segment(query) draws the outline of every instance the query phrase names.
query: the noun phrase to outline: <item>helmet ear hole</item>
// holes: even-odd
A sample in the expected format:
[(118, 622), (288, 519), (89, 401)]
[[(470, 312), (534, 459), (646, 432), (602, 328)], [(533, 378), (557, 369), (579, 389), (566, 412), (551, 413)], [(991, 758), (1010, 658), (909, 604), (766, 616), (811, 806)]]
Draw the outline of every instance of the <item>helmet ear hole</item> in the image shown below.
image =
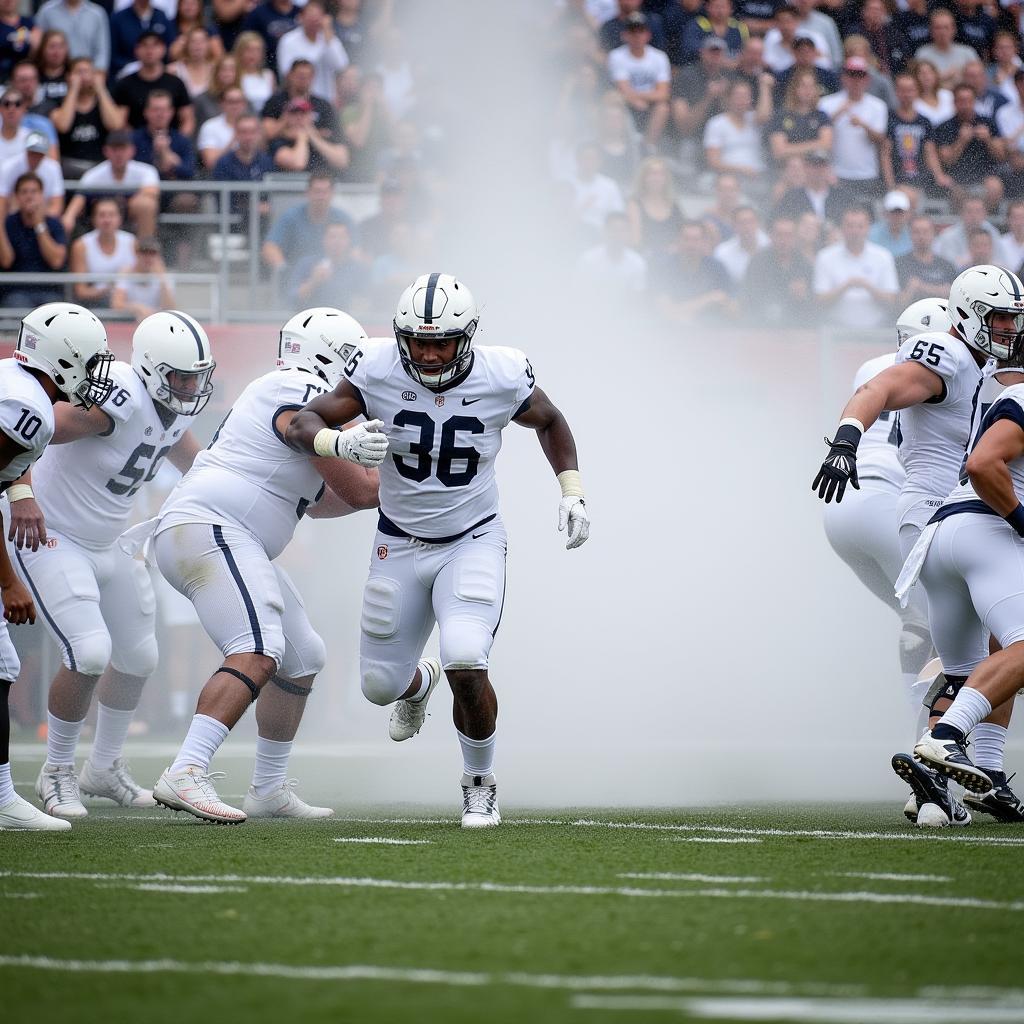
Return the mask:
[(74, 365), (62, 358), (58, 358), (58, 364), (64, 369), (72, 369)]

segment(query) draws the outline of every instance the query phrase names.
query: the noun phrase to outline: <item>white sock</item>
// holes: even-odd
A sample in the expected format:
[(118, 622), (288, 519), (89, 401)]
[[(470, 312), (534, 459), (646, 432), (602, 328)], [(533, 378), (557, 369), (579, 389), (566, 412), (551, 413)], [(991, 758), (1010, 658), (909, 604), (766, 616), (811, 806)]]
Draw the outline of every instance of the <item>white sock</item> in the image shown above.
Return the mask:
[(409, 701), (415, 703), (420, 701), (426, 696), (429, 685), (430, 675), (424, 666), (421, 660), (417, 666), (419, 673), (420, 671), (421, 681), (419, 687), (413, 696), (406, 698)]
[(256, 755), (252, 784), (256, 796), (264, 797), (285, 783), (288, 763), (293, 744), (293, 741), (278, 741), (257, 736)]
[(10, 763), (0, 764), (0, 807), (3, 807), (13, 802), (17, 795), (12, 780)]
[(110, 769), (121, 756), (130, 725), (134, 715), (134, 709), (129, 710), (115, 709), (98, 702), (96, 731), (90, 760), (95, 767), (102, 769)]
[(992, 707), (988, 700), (977, 690), (964, 685), (952, 704), (941, 717), (940, 724), (951, 726), (959, 730), (966, 736), (992, 712)]
[(462, 750), (465, 774), (471, 776), (484, 776), (491, 774), (493, 767), (496, 730), (490, 737), (481, 740), (469, 738), (456, 729)]
[(48, 712), (47, 751), (47, 761), (52, 765), (74, 765), (76, 746), (84, 724), (84, 719), (77, 722), (71, 722), (65, 721)]
[(1007, 729), (997, 724), (982, 722), (975, 727), (971, 736), (973, 747), (973, 761), (978, 767), (1001, 772), (1004, 770), (1004, 751), (1007, 735)]
[(197, 766), (205, 772), (209, 767), (210, 761), (230, 731), (228, 727), (214, 718), (205, 715), (195, 714), (185, 739), (174, 762), (170, 767), (170, 771), (179, 771), (191, 766)]

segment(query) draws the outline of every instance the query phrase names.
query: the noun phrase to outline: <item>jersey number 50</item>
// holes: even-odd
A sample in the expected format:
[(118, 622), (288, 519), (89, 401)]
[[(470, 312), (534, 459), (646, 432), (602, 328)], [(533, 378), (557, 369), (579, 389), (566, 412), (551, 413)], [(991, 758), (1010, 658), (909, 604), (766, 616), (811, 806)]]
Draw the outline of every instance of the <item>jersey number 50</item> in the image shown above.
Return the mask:
[[(463, 431), (472, 434), (483, 434), (486, 427), (477, 417), (451, 416), (442, 426), (441, 439), (435, 473), (437, 479), (446, 487), (466, 486), (477, 474), (481, 453), (474, 447), (456, 445), (456, 432)], [(397, 427), (410, 426), (418, 427), (420, 433), (418, 441), (410, 442), (409, 453), (418, 459), (414, 464), (407, 463), (401, 455), (392, 455), (399, 475), (416, 482), (425, 481), (434, 469), (432, 454), (437, 424), (427, 415), (421, 411), (403, 410), (395, 416), (394, 423)], [(466, 463), (465, 468), (457, 472), (453, 470), (453, 462), (463, 459)]]

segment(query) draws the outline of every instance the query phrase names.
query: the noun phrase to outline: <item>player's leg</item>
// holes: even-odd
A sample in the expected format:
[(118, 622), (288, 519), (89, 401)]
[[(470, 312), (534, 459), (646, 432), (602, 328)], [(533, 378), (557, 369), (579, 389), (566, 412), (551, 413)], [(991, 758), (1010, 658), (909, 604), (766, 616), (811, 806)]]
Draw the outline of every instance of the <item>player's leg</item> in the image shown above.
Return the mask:
[(245, 812), (221, 802), (210, 779), (209, 764), (230, 731), (277, 670), (285, 649), (281, 620), (283, 600), (273, 566), (258, 542), (244, 530), (203, 524), (183, 524), (160, 532), (154, 540), (154, 553), (161, 572), (172, 587), (191, 600), (206, 632), (225, 657), (222, 665), (203, 686), (190, 727), (176, 758), (158, 780), (153, 792), (158, 803), (216, 822), (233, 823), (245, 821)]

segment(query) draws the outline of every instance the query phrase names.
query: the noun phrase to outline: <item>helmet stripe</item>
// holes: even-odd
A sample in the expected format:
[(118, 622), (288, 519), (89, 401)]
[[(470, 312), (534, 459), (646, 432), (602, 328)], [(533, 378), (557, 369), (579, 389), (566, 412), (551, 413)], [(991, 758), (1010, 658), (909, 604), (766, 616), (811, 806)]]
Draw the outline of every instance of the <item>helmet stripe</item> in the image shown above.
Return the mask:
[(425, 298), (424, 319), (424, 323), (432, 323), (433, 317), (432, 311), (435, 289), (441, 273), (432, 273), (428, 279)]
[(196, 330), (191, 321), (185, 316), (179, 312), (174, 310), (169, 310), (168, 313), (182, 321), (193, 336), (197, 344), (199, 361), (203, 361), (207, 359), (200, 334)]

